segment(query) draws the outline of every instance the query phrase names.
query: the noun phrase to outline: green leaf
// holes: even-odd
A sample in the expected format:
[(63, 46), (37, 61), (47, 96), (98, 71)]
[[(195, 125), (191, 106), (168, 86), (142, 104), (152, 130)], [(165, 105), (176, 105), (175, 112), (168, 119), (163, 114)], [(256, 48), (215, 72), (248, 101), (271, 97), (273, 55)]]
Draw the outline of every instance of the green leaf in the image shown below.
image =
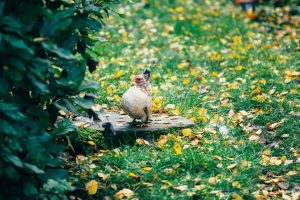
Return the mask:
[(118, 13), (118, 16), (122, 18), (126, 18), (126, 15), (124, 14)]
[(5, 157), (7, 160), (11, 162), (14, 166), (19, 167), (21, 167), (19, 168), (23, 167), (23, 164), (19, 157), (16, 156), (10, 153), (8, 154), (6, 154)]
[(68, 79), (72, 84), (72, 86), (74, 89), (78, 89), (81, 84), (83, 80), (85, 75), (86, 67), (83, 63), (82, 65), (73, 66), (72, 69), (73, 70), (69, 70)]
[(56, 17), (58, 17), (60, 19), (66, 18), (72, 16), (73, 14), (76, 10), (76, 8), (67, 8), (69, 9), (65, 9), (60, 11), (56, 13)]
[(50, 52), (51, 52), (57, 55), (62, 58), (69, 59), (73, 59), (75, 58), (73, 54), (69, 50), (62, 48), (59, 47), (55, 44), (51, 42), (43, 42), (42, 45), (44, 48)]
[(34, 54), (34, 51), (28, 46), (27, 45), (24, 41), (25, 40), (19, 39), (11, 35), (4, 34), (2, 35), (3, 39), (4, 40), (8, 43), (13, 47), (19, 49), (23, 49), (25, 50), (32, 55)]
[(26, 196), (32, 196), (38, 194), (38, 192), (36, 188), (33, 184), (29, 182), (25, 182), (24, 185), (23, 191)]
[(12, 103), (8, 103), (0, 102), (0, 111), (6, 112), (9, 111), (16, 111), (18, 110), (18, 106), (17, 105)]
[(45, 179), (47, 179), (51, 178), (57, 180), (61, 180), (65, 178), (68, 172), (67, 170), (61, 169), (49, 169), (41, 176)]
[(83, 92), (86, 91), (97, 91), (99, 88), (99, 83), (96, 81), (92, 81), (84, 80), (79, 89), (79, 91)]
[(55, 125), (55, 129), (50, 133), (53, 135), (66, 135), (70, 133), (78, 131), (77, 130), (77, 128), (71, 119), (65, 119), (60, 121), (56, 124)]
[(17, 132), (13, 126), (10, 124), (13, 124), (8, 122), (4, 120), (1, 120), (0, 118), (0, 132), (3, 132), (9, 135), (17, 135)]
[(49, 93), (48, 87), (46, 83), (47, 82), (44, 82), (40, 81), (31, 74), (29, 74), (27, 75), (29, 79), (30, 79), (32, 84), (38, 88), (40, 92), (47, 93)]
[(26, 116), (22, 113), (18, 111), (8, 111), (3, 113), (5, 114), (5, 115), (16, 121), (18, 121), (25, 120), (26, 118)]
[(6, 16), (2, 18), (2, 23), (4, 26), (5, 24), (4, 29), (13, 31), (20, 30), (22, 28), (22, 24), (16, 17), (10, 16)]
[(24, 163), (24, 169), (34, 173), (37, 174), (44, 174), (45, 173), (44, 170), (40, 169), (35, 165), (28, 163)]
[(8, 166), (4, 168), (4, 171), (6, 175), (8, 178), (9, 179), (13, 181), (15, 181), (19, 179), (20, 178), (20, 174), (11, 166)]

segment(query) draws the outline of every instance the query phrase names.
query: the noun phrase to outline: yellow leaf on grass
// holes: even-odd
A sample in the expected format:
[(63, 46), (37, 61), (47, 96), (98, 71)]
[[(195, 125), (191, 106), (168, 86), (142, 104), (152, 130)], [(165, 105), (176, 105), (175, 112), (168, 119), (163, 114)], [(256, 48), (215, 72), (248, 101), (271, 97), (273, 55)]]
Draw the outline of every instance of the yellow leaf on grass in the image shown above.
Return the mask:
[(239, 182), (238, 181), (234, 181), (232, 184), (233, 187), (237, 188), (241, 188), (241, 186)]
[(271, 156), (271, 152), (272, 153), (270, 149), (266, 149), (263, 151), (263, 155), (269, 156), (270, 154)]
[(152, 170), (152, 168), (150, 167), (144, 167), (143, 170), (148, 171)]
[(191, 89), (194, 91), (197, 91), (198, 90), (198, 86), (197, 85), (193, 85)]
[(192, 132), (192, 129), (190, 128), (186, 128), (182, 130), (182, 134), (185, 136), (190, 136)]
[(134, 192), (132, 190), (125, 188), (119, 191), (115, 194), (115, 199), (129, 199), (133, 197), (134, 196)]
[(85, 186), (88, 193), (88, 195), (95, 195), (97, 193), (98, 187), (98, 182), (96, 180), (92, 180), (88, 182), (88, 184), (87, 182)]
[(300, 76), (300, 72), (290, 70), (286, 70), (285, 72), (287, 76), (292, 77)]
[(227, 169), (231, 169), (235, 167), (236, 167), (237, 164), (235, 163), (233, 164), (232, 164), (228, 166), (227, 165)]
[(167, 142), (168, 141), (166, 137), (162, 136), (160, 136), (158, 143), (158, 144), (160, 147), (164, 146)]
[(171, 110), (172, 114), (176, 115), (180, 115), (178, 114), (180, 113), (178, 108), (176, 109), (172, 111)]
[(182, 69), (188, 66), (188, 63), (185, 62), (180, 64), (177, 66), (179, 69)]
[(179, 144), (175, 144), (173, 148), (174, 148), (175, 152), (177, 155), (181, 155), (182, 154), (181, 147)]
[(189, 84), (190, 80), (191, 79), (187, 78), (183, 80), (182, 83), (184, 85), (185, 85)]
[(205, 115), (207, 111), (205, 108), (202, 108), (198, 110), (198, 114), (201, 115)]
[(232, 197), (233, 200), (242, 200), (243, 198), (238, 194), (233, 194)]
[(252, 100), (260, 102), (262, 102), (266, 101), (267, 97), (265, 94), (261, 94), (263, 95), (257, 95), (257, 96), (252, 98)]
[(180, 191), (184, 191), (188, 189), (188, 186), (186, 185), (181, 185), (173, 188)]
[(296, 171), (290, 171), (286, 174), (289, 176), (293, 176), (298, 174), (298, 172)]
[(218, 72), (214, 71), (213, 73), (212, 71), (212, 76), (214, 77), (218, 77)]
[(161, 98), (157, 97), (153, 100), (154, 103), (158, 105), (162, 104), (162, 102)]
[(107, 86), (107, 93), (110, 95), (114, 94), (113, 93), (113, 89), (110, 85), (108, 88)]
[(251, 141), (255, 141), (259, 139), (259, 136), (254, 134), (252, 134), (251, 136), (250, 134), (249, 140)]
[(139, 138), (137, 139), (136, 140), (137, 144), (142, 145), (142, 144), (149, 145), (151, 144), (146, 140), (142, 139), (144, 138)]
[(94, 143), (96, 142), (91, 141), (88, 141), (87, 143), (93, 146), (97, 145)]
[(87, 176), (87, 172), (85, 171), (83, 171), (80, 176), (80, 178), (83, 178)]
[(220, 160), (221, 162), (222, 158), (220, 156), (216, 155), (214, 155), (213, 158), (217, 160)]
[(137, 178), (139, 178), (139, 176), (132, 172), (128, 174), (130, 178), (131, 177), (136, 179)]
[(268, 125), (271, 129), (275, 129), (279, 127), (280, 125), (284, 123), (286, 119), (282, 119), (281, 121), (271, 124), (268, 124)]
[(244, 69), (244, 67), (240, 65), (236, 67), (235, 70), (239, 71), (243, 69)]
[(208, 183), (212, 185), (216, 184), (217, 183), (217, 179), (215, 177), (211, 177), (208, 179)]
[(242, 40), (241, 36), (235, 36), (232, 38), (233, 40), (234, 45), (236, 45), (240, 44)]
[(124, 73), (124, 71), (123, 70), (119, 70), (114, 76), (115, 79), (117, 79), (121, 77)]
[(120, 98), (121, 99), (119, 95), (114, 95), (113, 97), (115, 101), (120, 102)]
[(297, 93), (297, 89), (294, 89), (294, 88), (290, 90), (291, 95), (292, 94), (296, 94)]
[(258, 87), (253, 90), (252, 90), (251, 94), (253, 95), (260, 94), (262, 91), (260, 87), (258, 85)]

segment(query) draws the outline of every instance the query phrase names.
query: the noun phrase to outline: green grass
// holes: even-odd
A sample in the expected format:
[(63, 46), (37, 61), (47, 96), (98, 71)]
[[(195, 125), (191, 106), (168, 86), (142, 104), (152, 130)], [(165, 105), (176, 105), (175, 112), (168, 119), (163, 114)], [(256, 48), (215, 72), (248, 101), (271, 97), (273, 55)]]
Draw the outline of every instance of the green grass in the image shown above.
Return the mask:
[[(107, 29), (100, 34), (110, 42), (97, 44), (94, 48), (98, 53), (100, 63), (97, 71), (89, 77), (99, 82), (100, 86), (97, 103), (108, 105), (108, 109), (120, 109), (119, 98), (131, 84), (131, 76), (140, 72), (146, 67), (150, 67), (153, 75), (152, 83), (154, 87), (153, 98), (162, 97), (162, 104), (158, 105), (161, 112), (167, 104), (174, 104), (182, 116), (193, 119), (196, 123), (191, 136), (187, 137), (183, 136), (181, 131), (170, 130), (167, 136), (167, 142), (160, 146), (158, 135), (153, 136), (154, 142), (149, 145), (132, 144), (123, 140), (118, 148), (85, 155), (89, 159), (76, 164), (70, 171), (70, 181), (79, 189), (74, 194), (89, 199), (98, 199), (105, 196), (112, 197), (123, 188), (130, 188), (138, 199), (247, 199), (276, 198), (281, 199), (283, 194), (293, 197), (299, 188), (299, 166), (299, 135), (300, 131), (299, 102), (299, 76), (293, 77), (292, 81), (286, 82), (286, 70), (299, 71), (299, 54), (295, 50), (299, 41), (298, 29), (281, 29), (267, 32), (261, 24), (244, 20), (247, 16), (229, 3), (211, 2), (201, 3), (194, 1), (150, 1), (150, 8), (141, 7), (140, 3), (124, 5), (122, 9), (126, 16), (124, 19), (114, 15), (109, 19)], [(84, 184), (93, 179), (99, 182), (99, 187), (95, 196), (87, 196)], [(229, 131), (228, 135), (223, 135), (218, 127), (217, 122), (226, 126)], [(181, 145), (182, 155), (177, 155), (174, 149), (174, 144)], [(207, 88), (205, 94), (193, 89), (193, 86)], [(237, 113), (247, 113), (239, 122), (235, 120)], [(269, 125), (280, 121), (286, 119), (281, 125), (273, 129)], [(190, 63), (181, 70), (177, 67), (187, 59)], [(261, 92), (252, 95), (253, 89), (261, 87)], [(200, 108), (206, 108), (206, 114), (197, 113)], [(199, 144), (191, 145), (195, 138), (200, 140)], [(257, 139), (253, 141), (249, 139), (257, 132)], [(119, 77), (114, 76), (121, 70), (125, 72)], [(182, 84), (183, 79), (190, 79), (188, 84)], [(280, 189), (286, 182), (289, 188)], [(292, 160), (291, 164), (285, 165), (286, 160)], [(103, 174), (109, 174), (109, 178), (102, 178)], [(133, 172), (137, 177), (130, 176)]]

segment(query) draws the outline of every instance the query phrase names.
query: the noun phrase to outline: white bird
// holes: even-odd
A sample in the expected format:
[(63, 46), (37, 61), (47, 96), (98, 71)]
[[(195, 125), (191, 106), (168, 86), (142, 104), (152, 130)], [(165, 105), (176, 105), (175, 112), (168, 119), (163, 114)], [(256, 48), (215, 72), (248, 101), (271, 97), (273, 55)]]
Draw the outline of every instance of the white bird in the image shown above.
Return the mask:
[(133, 80), (136, 84), (136, 85), (128, 89), (123, 95), (121, 100), (121, 104), (124, 111), (127, 114), (133, 119), (133, 123), (135, 123), (137, 119), (141, 120), (143, 123), (147, 123), (150, 118), (151, 112), (152, 101), (151, 96), (151, 92), (150, 75), (151, 71), (148, 69), (144, 69), (146, 70), (142, 74), (135, 76)]

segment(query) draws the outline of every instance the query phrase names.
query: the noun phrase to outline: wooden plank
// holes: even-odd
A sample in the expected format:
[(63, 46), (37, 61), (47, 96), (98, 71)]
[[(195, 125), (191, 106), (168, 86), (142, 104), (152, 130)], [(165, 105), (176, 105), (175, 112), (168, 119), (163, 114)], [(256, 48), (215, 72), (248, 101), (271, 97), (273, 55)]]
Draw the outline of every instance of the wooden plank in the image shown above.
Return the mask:
[(113, 127), (113, 131), (114, 135), (120, 135), (130, 133), (138, 133), (151, 132), (162, 131), (167, 130), (173, 128), (181, 128), (190, 127), (194, 126), (194, 123), (187, 119), (183, 117), (179, 116), (169, 116), (165, 114), (159, 115), (155, 115), (155, 114), (151, 116), (151, 121), (147, 124), (142, 124), (140, 123), (136, 125), (131, 125), (132, 120), (129, 116), (122, 113), (112, 112), (102, 114), (98, 114), (101, 121), (96, 122), (91, 120), (87, 118), (79, 117), (81, 118), (75, 118), (74, 122), (79, 126), (83, 126), (92, 128), (98, 130), (102, 132), (104, 131), (103, 124), (107, 123), (109, 122)]

